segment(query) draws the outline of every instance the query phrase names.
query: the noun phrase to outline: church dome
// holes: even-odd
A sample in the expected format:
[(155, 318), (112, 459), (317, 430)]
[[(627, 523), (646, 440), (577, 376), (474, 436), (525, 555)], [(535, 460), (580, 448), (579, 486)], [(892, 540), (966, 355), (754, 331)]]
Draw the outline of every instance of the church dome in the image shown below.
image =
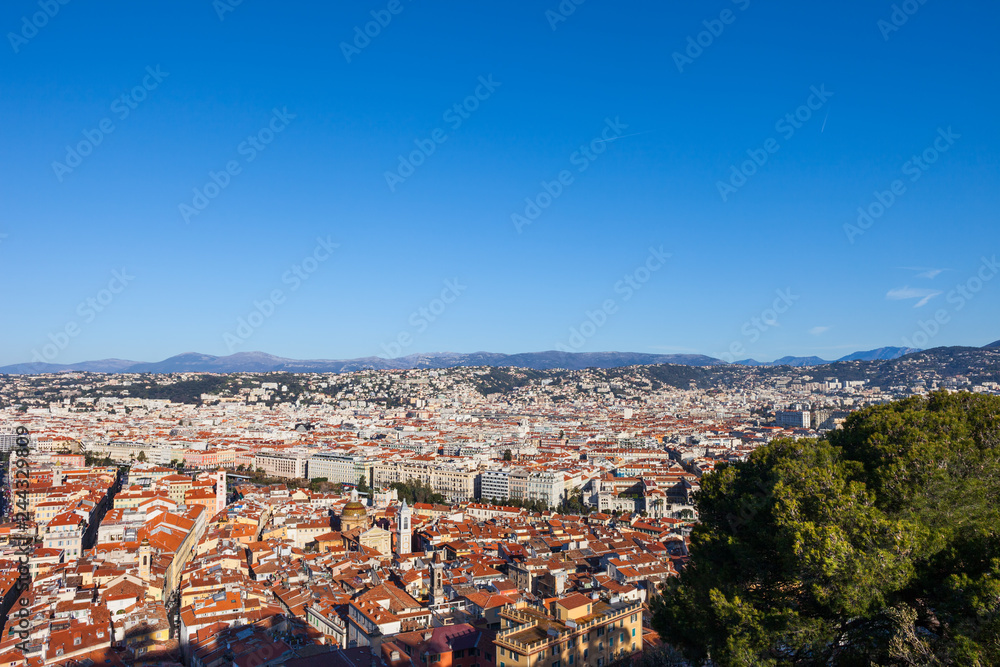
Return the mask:
[(364, 505), (358, 501), (349, 501), (344, 507), (341, 513), (341, 518), (367, 518), (367, 511)]

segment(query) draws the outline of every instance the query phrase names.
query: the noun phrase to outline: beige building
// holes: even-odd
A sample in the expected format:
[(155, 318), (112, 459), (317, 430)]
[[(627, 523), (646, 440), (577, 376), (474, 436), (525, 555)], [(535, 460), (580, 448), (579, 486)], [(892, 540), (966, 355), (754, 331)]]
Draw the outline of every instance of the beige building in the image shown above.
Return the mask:
[(254, 469), (262, 469), (267, 476), (292, 479), (299, 478), (306, 478), (308, 458), (294, 455), (270, 453), (258, 453), (254, 456), (253, 463)]
[(378, 463), (374, 468), (374, 486), (383, 488), (395, 483), (404, 483), (418, 480), (444, 495), (451, 501), (455, 502), (468, 500), (476, 498), (477, 482), (480, 474), (477, 469), (462, 468), (451, 464), (445, 464), (430, 460), (415, 459), (403, 461)]
[(609, 602), (575, 593), (550, 602), (546, 610), (530, 607), (505, 606), (500, 613), (502, 627), (494, 642), (497, 646), (496, 663), (497, 667), (567, 667), (571, 665), (604, 667), (617, 659), (639, 652), (642, 648), (642, 604), (638, 602)]

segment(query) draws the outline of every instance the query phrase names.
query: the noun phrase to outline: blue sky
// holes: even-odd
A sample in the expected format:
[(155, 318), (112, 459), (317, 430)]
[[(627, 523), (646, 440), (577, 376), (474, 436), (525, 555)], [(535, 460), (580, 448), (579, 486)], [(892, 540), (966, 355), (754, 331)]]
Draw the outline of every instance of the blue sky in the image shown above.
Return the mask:
[[(6, 44), (0, 47), (0, 174), (3, 331), (0, 364), (39, 360), (61, 363), (108, 357), (154, 360), (191, 350), (214, 354), (258, 350), (296, 358), (340, 358), (438, 351), (610, 350), (723, 354), (767, 360), (786, 354), (831, 357), (884, 345), (981, 345), (999, 338), (1000, 285), (987, 261), (999, 251), (998, 8), (981, 2), (913, 1), (894, 15), (893, 2), (792, 3), (745, 0), (698, 3), (478, 2), (446, 7), (418, 0), (335, 3), (232, 1), (60, 3), (12, 0), (0, 12)], [(859, 207), (879, 215), (857, 224)]]

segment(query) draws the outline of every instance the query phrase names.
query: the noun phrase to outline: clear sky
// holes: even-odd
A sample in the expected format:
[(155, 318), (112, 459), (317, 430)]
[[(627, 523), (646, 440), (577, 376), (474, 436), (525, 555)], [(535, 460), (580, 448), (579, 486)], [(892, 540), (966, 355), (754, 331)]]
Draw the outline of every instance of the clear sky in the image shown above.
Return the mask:
[(442, 351), (524, 352), (557, 348), (585, 351), (692, 352), (769, 360), (786, 354), (832, 357), (885, 345), (981, 345), (1000, 338), (1000, 281), (987, 261), (1000, 251), (1000, 132), (997, 127), (1000, 8), (967, 0), (809, 2), (745, 0), (689, 3), (562, 1), (436, 3), (420, 0), (335, 3), (208, 0), (125, 2), (9, 0), (0, 11), (5, 44), (0, 49), (0, 260), (4, 269), (0, 365), (40, 359), (57, 363), (112, 357), (153, 361), (190, 350), (213, 354), (258, 350), (295, 358), (340, 358)]

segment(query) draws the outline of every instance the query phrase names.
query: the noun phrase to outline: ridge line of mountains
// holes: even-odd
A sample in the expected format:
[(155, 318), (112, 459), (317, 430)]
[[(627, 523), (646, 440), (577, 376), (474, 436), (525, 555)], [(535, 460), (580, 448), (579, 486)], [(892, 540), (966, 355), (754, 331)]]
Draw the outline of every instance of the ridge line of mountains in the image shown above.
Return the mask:
[[(532, 353), (506, 354), (485, 352), (413, 354), (396, 358), (368, 357), (343, 360), (298, 360), (279, 357), (262, 352), (238, 352), (224, 357), (191, 352), (176, 355), (159, 362), (141, 362), (118, 359), (108, 359), (66, 364), (34, 362), (16, 364), (0, 367), (0, 374), (41, 374), (67, 372), (125, 373), (169, 373), (192, 372), (218, 373), (257, 372), (338, 373), (369, 369), (401, 369), (446, 368), (465, 366), (519, 367), (537, 370), (601, 368), (612, 368), (641, 365), (672, 364), (690, 366), (713, 366), (728, 365), (725, 361), (710, 356), (695, 354), (657, 354), (622, 352), (578, 352), (545, 351)], [(871, 350), (855, 352), (832, 361), (813, 356), (807, 357), (786, 356), (771, 362), (760, 362), (750, 359), (736, 361), (734, 365), (775, 367), (780, 366), (805, 367), (839, 362), (891, 360), (922, 350), (902, 347), (882, 347)], [(982, 347), (1000, 348), (1000, 339)]]

